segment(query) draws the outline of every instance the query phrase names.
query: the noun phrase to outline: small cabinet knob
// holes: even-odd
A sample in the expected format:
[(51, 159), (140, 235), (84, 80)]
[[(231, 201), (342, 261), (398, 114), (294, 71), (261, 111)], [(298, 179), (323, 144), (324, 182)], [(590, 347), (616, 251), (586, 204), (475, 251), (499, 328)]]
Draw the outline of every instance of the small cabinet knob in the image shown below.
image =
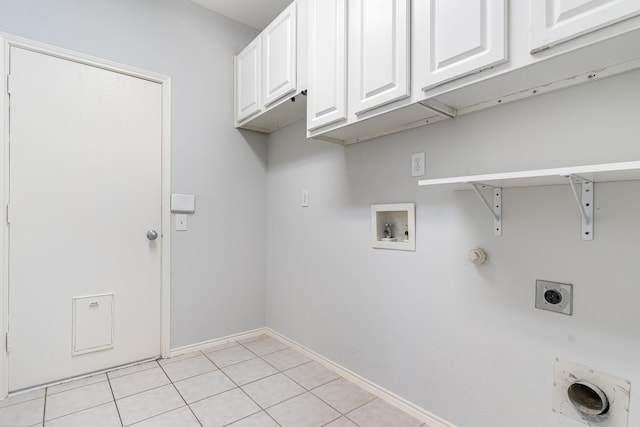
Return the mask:
[(151, 241), (156, 240), (158, 236), (158, 233), (154, 230), (152, 229), (148, 231), (146, 235), (147, 239)]

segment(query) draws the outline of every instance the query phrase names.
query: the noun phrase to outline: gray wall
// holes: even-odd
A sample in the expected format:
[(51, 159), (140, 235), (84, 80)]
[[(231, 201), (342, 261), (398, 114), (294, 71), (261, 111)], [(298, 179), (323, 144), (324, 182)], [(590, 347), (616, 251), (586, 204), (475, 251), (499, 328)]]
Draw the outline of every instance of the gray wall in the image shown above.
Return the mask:
[[(568, 186), (505, 189), (503, 193), (503, 237), (493, 237), (491, 217), (473, 192), (419, 187), (409, 173), (410, 153), (426, 151), (427, 178), (623, 161), (640, 159), (640, 105), (637, 101), (640, 73), (625, 75), (487, 110), (441, 123), (345, 147), (305, 139), (304, 123), (299, 123), (269, 136), (268, 180), (267, 325), (319, 353), (461, 427), (501, 427), (580, 426), (584, 425), (551, 412), (553, 360), (557, 357), (579, 363), (631, 380), (633, 389), (640, 385), (639, 290), (640, 182), (596, 184), (595, 241), (585, 242), (580, 239), (580, 215)], [(417, 249), (414, 253), (370, 248), (370, 204), (416, 202)], [(534, 309), (535, 279), (574, 283), (575, 309), (572, 317)], [(466, 261), (467, 250), (479, 245), (485, 247), (490, 257), (486, 265), (475, 266)], [(632, 392), (630, 425), (640, 425), (640, 393)], [(310, 190), (310, 208), (300, 208), (300, 190)]]
[(189, 217), (189, 231), (172, 233), (171, 344), (173, 348), (264, 326), (266, 220), (265, 216), (266, 136), (254, 133), (237, 131), (233, 127), (233, 55), (242, 49), (256, 34), (255, 30), (240, 25), (185, 0), (0, 0), (0, 31), (172, 76), (172, 192), (196, 194), (196, 213)]

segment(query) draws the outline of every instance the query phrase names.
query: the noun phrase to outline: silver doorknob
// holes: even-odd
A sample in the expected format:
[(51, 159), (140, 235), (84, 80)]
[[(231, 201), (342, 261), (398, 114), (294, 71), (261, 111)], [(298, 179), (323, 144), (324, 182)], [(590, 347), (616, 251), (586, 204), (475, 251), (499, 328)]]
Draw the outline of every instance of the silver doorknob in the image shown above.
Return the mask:
[(146, 235), (147, 239), (151, 241), (156, 240), (158, 236), (158, 233), (154, 230), (149, 230)]

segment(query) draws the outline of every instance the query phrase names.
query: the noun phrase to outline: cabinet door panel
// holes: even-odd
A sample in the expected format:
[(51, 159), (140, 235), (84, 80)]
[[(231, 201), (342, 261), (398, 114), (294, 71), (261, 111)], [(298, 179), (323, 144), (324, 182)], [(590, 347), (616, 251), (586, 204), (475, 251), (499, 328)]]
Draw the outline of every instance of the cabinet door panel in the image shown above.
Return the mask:
[(409, 31), (410, 27), (409, 8), (409, 0), (350, 0), (349, 34), (351, 51), (349, 64), (350, 106), (357, 115), (380, 106), (410, 96), (409, 71)]
[(484, 69), (505, 61), (507, 57), (506, 5), (505, 0), (428, 0), (416, 5), (416, 15), (419, 23), (416, 30), (418, 47), (417, 54), (423, 56), (422, 62), (426, 64), (426, 70), (422, 73), (421, 85), (424, 90)]
[(309, 4), (310, 11), (309, 52), (309, 87), (307, 103), (307, 129), (312, 130), (342, 120), (346, 119), (347, 101), (347, 56), (346, 17), (346, 0), (311, 0)]
[(640, 14), (640, 2), (636, 0), (537, 0), (531, 2), (531, 51), (536, 52), (577, 37), (598, 29)]
[(258, 37), (252, 42), (241, 52), (237, 55), (235, 60), (236, 66), (236, 80), (235, 84), (236, 88), (235, 100), (236, 104), (236, 121), (241, 121), (261, 111), (260, 104), (260, 38)]
[(263, 50), (262, 54), (263, 88), (263, 97), (264, 105), (267, 106), (288, 94), (296, 90), (296, 67), (297, 63), (296, 30), (296, 3), (294, 2), (271, 23), (262, 33)]

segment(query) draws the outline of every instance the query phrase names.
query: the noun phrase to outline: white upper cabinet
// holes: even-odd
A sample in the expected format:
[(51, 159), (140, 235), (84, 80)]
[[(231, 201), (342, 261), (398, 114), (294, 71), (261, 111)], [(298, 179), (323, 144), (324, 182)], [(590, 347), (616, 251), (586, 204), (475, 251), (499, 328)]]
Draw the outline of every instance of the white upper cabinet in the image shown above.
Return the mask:
[(244, 50), (237, 55), (235, 59), (236, 87), (235, 99), (236, 105), (236, 120), (241, 121), (261, 111), (260, 102), (260, 40), (258, 36), (254, 41), (249, 44)]
[(349, 0), (349, 108), (357, 115), (389, 103), (410, 96), (410, 54), (409, 50), (410, 36), (410, 0)]
[[(414, 51), (424, 70), (419, 74), (419, 85), (423, 91), (438, 85), (493, 66), (507, 60), (507, 27), (506, 0), (423, 0), (414, 2), (414, 13), (417, 23), (414, 31), (416, 47)], [(535, 3), (540, 0), (531, 0)]]
[(640, 14), (640, 0), (531, 0), (530, 4), (531, 10), (531, 52), (537, 52), (596, 30)]
[(312, 130), (347, 118), (347, 39), (346, 35), (347, 21), (347, 11), (346, 0), (310, 0), (309, 7), (309, 48), (308, 52), (309, 76), (308, 86), (309, 94), (307, 105), (307, 129)]
[(265, 28), (261, 34), (241, 52), (236, 57), (235, 94), (236, 100), (235, 127), (268, 133), (303, 119), (306, 111), (307, 67), (307, 0), (295, 0)]
[(295, 92), (296, 88), (297, 67), (296, 38), (297, 33), (296, 28), (297, 17), (296, 10), (296, 3), (294, 2), (277, 17), (262, 33), (262, 80), (263, 102), (266, 107), (286, 95)]
[[(349, 144), (432, 123), (589, 81), (640, 68), (640, 0), (307, 0), (297, 0), (297, 78), (290, 68), (295, 52), (285, 46), (296, 30), (286, 29), (286, 11), (263, 33), (261, 95), (257, 107), (248, 94), (239, 93), (238, 114), (252, 115), (240, 123), (241, 127), (267, 132), (291, 123), (300, 118), (297, 108), (303, 104), (306, 111), (307, 136), (341, 144)], [(301, 89), (307, 88), (304, 77), (308, 78), (308, 98)], [(552, 50), (537, 52), (555, 44), (561, 44)], [(301, 57), (309, 67), (301, 69)], [(259, 83), (248, 85), (251, 90)]]

